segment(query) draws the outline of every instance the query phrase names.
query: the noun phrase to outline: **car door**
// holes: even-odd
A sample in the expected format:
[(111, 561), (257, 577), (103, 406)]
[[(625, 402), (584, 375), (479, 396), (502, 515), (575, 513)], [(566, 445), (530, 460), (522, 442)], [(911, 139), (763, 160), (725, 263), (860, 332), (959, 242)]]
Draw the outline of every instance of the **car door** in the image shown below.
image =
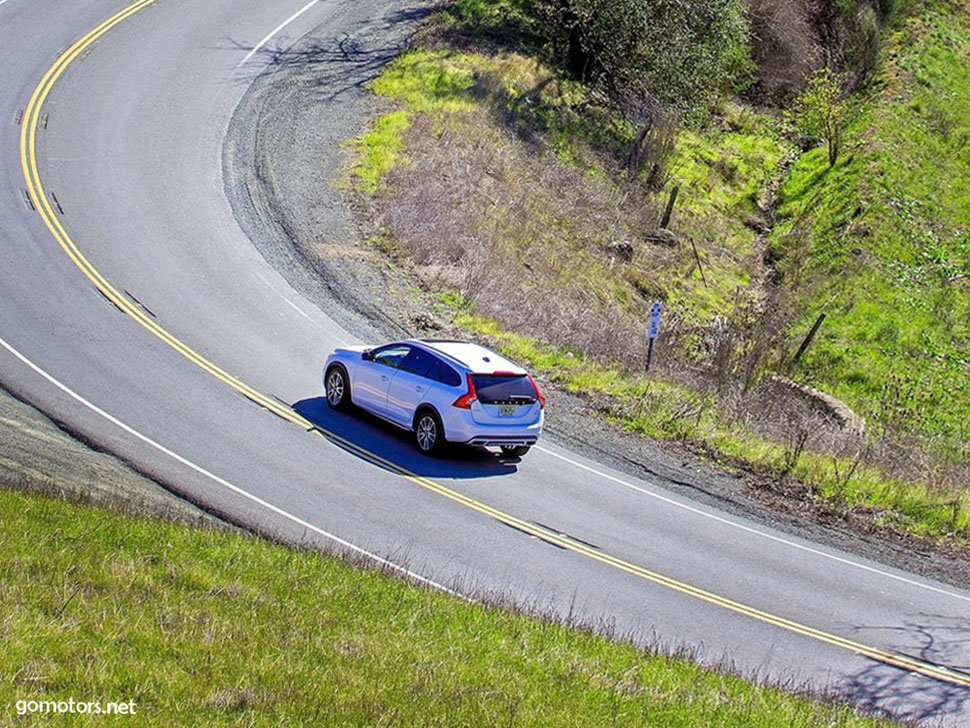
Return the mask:
[(434, 355), (418, 347), (412, 347), (411, 351), (404, 361), (401, 369), (396, 372), (390, 383), (387, 398), (387, 417), (400, 425), (410, 427), (417, 407), (424, 400), (435, 383), (426, 375), (438, 361)]
[(363, 360), (357, 368), (351, 390), (354, 403), (371, 412), (387, 418), (387, 398), (389, 385), (394, 377), (413, 348), (405, 344), (393, 344), (374, 350), (372, 358)]

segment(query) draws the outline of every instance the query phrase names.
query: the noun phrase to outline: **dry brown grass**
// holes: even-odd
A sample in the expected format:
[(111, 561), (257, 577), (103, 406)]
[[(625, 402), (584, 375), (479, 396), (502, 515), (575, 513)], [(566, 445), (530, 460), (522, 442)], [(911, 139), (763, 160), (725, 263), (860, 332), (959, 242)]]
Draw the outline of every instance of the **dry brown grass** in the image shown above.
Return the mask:
[(665, 296), (659, 278), (664, 270), (689, 265), (687, 252), (640, 242), (657, 225), (658, 213), (655, 204), (634, 185), (624, 189), (600, 175), (590, 175), (556, 156), (551, 150), (533, 147), (510, 131), (497, 127), (485, 111), (439, 118), (418, 116), (405, 136), (411, 162), (391, 173), (387, 181), (390, 193), (380, 200), (380, 221), (403, 252), (441, 283), (452, 283), (479, 312), (497, 319), (503, 326), (597, 358), (630, 362), (642, 357), (643, 324), (651, 301)]

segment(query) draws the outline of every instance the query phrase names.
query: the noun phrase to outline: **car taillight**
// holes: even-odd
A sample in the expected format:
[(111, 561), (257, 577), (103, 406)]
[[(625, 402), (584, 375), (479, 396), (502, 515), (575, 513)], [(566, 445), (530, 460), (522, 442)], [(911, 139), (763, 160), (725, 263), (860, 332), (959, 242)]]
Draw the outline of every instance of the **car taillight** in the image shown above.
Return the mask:
[(471, 374), (466, 374), (467, 389), (466, 393), (462, 395), (453, 402), (453, 406), (464, 409), (470, 409), (472, 404), (476, 399), (476, 395), (473, 380)]
[(544, 409), (546, 403), (546, 399), (541, 393), (536, 383), (530, 374), (528, 378), (534, 389), (536, 397), (540, 404), (540, 409)]

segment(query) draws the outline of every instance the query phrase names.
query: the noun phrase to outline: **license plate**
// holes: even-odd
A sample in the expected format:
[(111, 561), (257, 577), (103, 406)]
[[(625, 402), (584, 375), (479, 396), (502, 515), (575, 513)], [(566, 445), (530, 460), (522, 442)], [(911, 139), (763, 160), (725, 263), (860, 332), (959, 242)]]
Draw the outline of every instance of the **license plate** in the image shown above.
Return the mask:
[(498, 405), (498, 415), (502, 417), (508, 417), (513, 416), (517, 413), (518, 406), (516, 405), (502, 404), (504, 405)]

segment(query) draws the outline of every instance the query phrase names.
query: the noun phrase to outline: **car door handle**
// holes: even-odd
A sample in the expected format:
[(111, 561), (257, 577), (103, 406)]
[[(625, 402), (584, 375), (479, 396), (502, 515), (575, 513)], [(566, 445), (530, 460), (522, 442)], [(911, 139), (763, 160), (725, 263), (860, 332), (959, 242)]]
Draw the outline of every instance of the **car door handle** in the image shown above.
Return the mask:
[(419, 392), (423, 392), (424, 391), (424, 387), (420, 385), (416, 385), (415, 390), (415, 391)]
[(386, 381), (388, 380), (388, 376), (386, 375), (381, 375), (381, 381)]

